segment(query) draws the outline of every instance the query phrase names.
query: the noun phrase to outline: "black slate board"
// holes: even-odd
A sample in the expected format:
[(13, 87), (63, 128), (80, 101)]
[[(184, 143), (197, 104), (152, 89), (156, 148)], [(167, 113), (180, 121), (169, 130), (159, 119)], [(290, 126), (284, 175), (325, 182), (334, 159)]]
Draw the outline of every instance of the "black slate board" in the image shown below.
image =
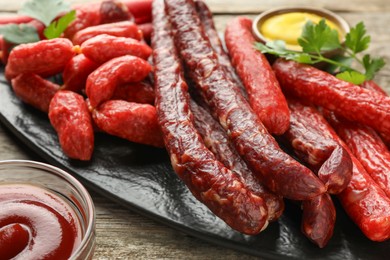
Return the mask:
[(320, 249), (306, 239), (300, 232), (300, 222), (301, 212), (297, 206), (287, 203), (284, 215), (275, 223), (271, 223), (265, 231), (256, 236), (246, 236), (232, 230), (193, 197), (172, 170), (167, 153), (163, 150), (136, 144), (117, 138), (103, 134), (97, 134), (93, 159), (89, 162), (81, 162), (68, 159), (62, 152), (57, 140), (57, 136), (46, 115), (22, 103), (13, 93), (3, 74), (0, 74), (0, 121), (8, 128), (22, 141), (46, 161), (67, 171), (73, 175), (86, 185), (119, 203), (146, 216), (189, 234), (214, 243), (268, 259), (387, 259), (390, 248), (390, 241), (379, 243), (369, 241), (347, 217), (341, 208), (337, 203), (337, 222), (333, 237), (325, 249)]

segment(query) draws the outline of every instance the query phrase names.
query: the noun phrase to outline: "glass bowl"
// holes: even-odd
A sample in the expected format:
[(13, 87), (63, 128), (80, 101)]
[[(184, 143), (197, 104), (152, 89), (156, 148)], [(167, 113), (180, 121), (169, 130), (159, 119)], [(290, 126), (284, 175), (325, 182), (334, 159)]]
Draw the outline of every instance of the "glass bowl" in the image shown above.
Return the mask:
[[(73, 247), (71, 255), (69, 259), (92, 259), (95, 246), (95, 210), (92, 199), (87, 191), (78, 180), (66, 172), (56, 167), (46, 164), (38, 162), (23, 160), (8, 160), (4, 161), (0, 161), (0, 191), (6, 187), (30, 187), (42, 189), (48, 192), (47, 194), (52, 194), (55, 198), (59, 198), (73, 210), (77, 219), (75, 222), (79, 222), (78, 238), (79, 242), (78, 245)], [(29, 195), (30, 188), (26, 188), (24, 192)], [(0, 196), (0, 204), (2, 199)], [(35, 196), (33, 193), (31, 196)]]

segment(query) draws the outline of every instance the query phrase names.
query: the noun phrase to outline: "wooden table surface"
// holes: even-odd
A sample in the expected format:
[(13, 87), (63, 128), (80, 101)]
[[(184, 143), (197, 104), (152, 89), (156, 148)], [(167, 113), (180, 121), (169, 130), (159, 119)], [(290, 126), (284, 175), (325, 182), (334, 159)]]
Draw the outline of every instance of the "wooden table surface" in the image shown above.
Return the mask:
[[(208, 243), (151, 220), (117, 204), (90, 190), (95, 204), (97, 215), (97, 241), (94, 259), (239, 259), (251, 259), (254, 257), (245, 254)], [(313, 6), (326, 8), (337, 12), (352, 25), (363, 20), (372, 39), (370, 51), (373, 55), (379, 55), (385, 58), (388, 64), (375, 79), (390, 93), (390, 5), (388, 0), (343, 0), (293, 0), (210, 0), (206, 1), (215, 14), (215, 21), (219, 30), (223, 31), (227, 21), (235, 15), (244, 14), (252, 16), (266, 9), (283, 6)], [(0, 124), (0, 160), (13, 159), (25, 159), (43, 161), (38, 157), (6, 129), (4, 125)], [(16, 11), (23, 1), (0, 0), (0, 10), (2, 13)], [(72, 0), (71, 3), (90, 2), (95, 2), (88, 0)]]

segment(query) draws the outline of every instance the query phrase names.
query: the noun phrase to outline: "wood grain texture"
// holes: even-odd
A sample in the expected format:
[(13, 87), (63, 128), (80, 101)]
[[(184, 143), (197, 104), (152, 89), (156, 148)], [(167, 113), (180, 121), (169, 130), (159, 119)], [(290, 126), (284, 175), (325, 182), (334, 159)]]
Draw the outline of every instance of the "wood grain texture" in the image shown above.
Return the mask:
[[(97, 217), (97, 244), (94, 259), (254, 259), (256, 258), (235, 251), (217, 246), (190, 236), (142, 216), (111, 201), (94, 191), (90, 191), (96, 207)], [(293, 1), (287, 0), (206, 0), (212, 11), (221, 14), (214, 17), (218, 30), (223, 32), (227, 22), (236, 14), (248, 14), (252, 17), (259, 12), (273, 7), (297, 5), (302, 6), (315, 6), (337, 11), (351, 24), (355, 24), (360, 21), (364, 21), (372, 38), (370, 52), (374, 55), (383, 56), (388, 64), (390, 64), (390, 5), (388, 0), (349, 0), (345, 1), (335, 0), (297, 0)], [(0, 160), (13, 159), (24, 159), (42, 161), (23, 144), (19, 141), (0, 124)], [(390, 93), (390, 65), (387, 65), (377, 76), (376, 81)], [(13, 12), (19, 8), (23, 1), (0, 0), (0, 12)], [(71, 0), (70, 3), (95, 2), (97, 0)]]

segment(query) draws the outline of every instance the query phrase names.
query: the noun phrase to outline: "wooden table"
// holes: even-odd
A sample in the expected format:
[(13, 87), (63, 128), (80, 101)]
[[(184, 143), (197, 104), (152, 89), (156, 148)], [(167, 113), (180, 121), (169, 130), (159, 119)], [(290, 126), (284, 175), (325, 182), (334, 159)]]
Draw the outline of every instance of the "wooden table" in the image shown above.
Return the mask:
[[(170, 258), (177, 259), (252, 259), (252, 257), (232, 250), (216, 246), (180, 232), (142, 216), (117, 204), (94, 192), (90, 191), (96, 206), (97, 218), (97, 241), (94, 259), (166, 259)], [(313, 6), (326, 8), (337, 12), (341, 15), (352, 25), (363, 20), (372, 39), (370, 51), (373, 55), (379, 55), (384, 57), (388, 64), (377, 77), (376, 81), (390, 92), (390, 5), (387, 0), (347, 0), (343, 1), (337, 0), (297, 0), (293, 1), (285, 0), (208, 0), (209, 6), (215, 14), (215, 20), (218, 30), (223, 31), (226, 23), (233, 15), (246, 14), (252, 17), (259, 12), (273, 7), (298, 5), (303, 6)], [(17, 140), (4, 126), (0, 124), (0, 160), (13, 159), (25, 159), (43, 161), (22, 143)], [(0, 12), (13, 12), (18, 9), (22, 1), (0, 0)], [(88, 2), (94, 2), (90, 0), (72, 0), (71, 3)]]

